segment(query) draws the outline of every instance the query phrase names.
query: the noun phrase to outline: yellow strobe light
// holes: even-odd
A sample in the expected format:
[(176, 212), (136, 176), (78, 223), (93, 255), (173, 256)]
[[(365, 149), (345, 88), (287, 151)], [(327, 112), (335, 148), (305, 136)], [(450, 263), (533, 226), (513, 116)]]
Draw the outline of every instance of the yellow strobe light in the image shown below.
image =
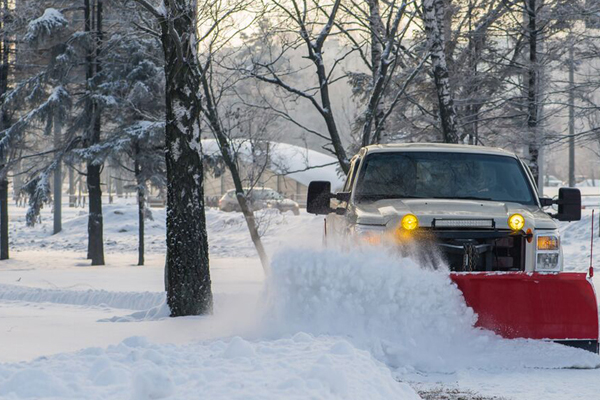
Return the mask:
[(519, 231), (523, 228), (525, 224), (525, 220), (523, 216), (520, 214), (512, 214), (508, 219), (508, 224), (510, 228), (514, 231)]
[(402, 228), (406, 230), (411, 231), (417, 228), (418, 226), (418, 219), (415, 215), (411, 214), (407, 214), (402, 218), (401, 223)]

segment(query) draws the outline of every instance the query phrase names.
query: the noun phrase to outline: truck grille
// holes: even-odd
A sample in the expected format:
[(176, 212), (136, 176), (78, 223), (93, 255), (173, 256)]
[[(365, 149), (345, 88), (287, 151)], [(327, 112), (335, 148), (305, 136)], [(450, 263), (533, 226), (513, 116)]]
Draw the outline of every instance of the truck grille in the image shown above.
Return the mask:
[[(526, 237), (523, 233), (516, 234), (509, 230), (467, 229), (454, 228), (432, 229), (422, 229), (421, 234), (422, 243), (428, 243), (439, 251), (440, 256), (447, 264), (450, 270), (458, 272), (471, 271), (524, 271)], [(424, 246), (422, 251), (431, 251), (432, 247)]]

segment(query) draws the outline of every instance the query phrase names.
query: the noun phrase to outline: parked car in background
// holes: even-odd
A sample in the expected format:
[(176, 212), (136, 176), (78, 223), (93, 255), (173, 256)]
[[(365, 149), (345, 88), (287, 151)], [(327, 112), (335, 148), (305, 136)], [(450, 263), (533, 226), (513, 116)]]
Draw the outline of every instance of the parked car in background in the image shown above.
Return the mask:
[(565, 186), (565, 182), (564, 182), (558, 178), (552, 175), (546, 175), (544, 185), (548, 187), (558, 187)]
[[(276, 191), (270, 188), (260, 187), (255, 187), (253, 188), (245, 188), (244, 191), (249, 201), (251, 209), (254, 211), (269, 208), (277, 209), (281, 212), (292, 211), (295, 215), (299, 215), (299, 207), (298, 203), (290, 199), (288, 199)], [(241, 211), (235, 194), (235, 189), (231, 189), (224, 194), (219, 201), (219, 208), (223, 211), (229, 212), (234, 211)]]

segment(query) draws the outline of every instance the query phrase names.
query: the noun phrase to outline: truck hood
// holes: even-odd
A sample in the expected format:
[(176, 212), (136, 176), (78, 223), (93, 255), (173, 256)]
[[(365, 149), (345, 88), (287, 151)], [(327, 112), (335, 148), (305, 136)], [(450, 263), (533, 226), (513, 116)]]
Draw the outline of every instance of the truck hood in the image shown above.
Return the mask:
[(501, 229), (508, 229), (508, 217), (515, 213), (521, 213), (525, 218), (525, 229), (556, 229), (557, 225), (551, 217), (537, 206), (528, 206), (517, 203), (486, 201), (442, 199), (408, 199), (404, 200), (392, 199), (386, 199), (377, 201), (357, 204), (354, 209), (357, 223), (369, 225), (385, 225), (389, 228), (397, 226), (404, 215), (411, 213), (418, 217), (420, 227), (431, 227), (434, 219), (448, 218), (467, 219), (494, 219), (496, 228)]

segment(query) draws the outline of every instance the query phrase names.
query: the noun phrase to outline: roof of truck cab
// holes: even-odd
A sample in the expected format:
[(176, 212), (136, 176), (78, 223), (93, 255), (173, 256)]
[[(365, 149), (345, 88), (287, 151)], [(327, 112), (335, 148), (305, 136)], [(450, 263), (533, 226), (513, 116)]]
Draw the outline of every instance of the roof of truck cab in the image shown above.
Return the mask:
[(396, 143), (394, 144), (385, 144), (373, 145), (365, 147), (364, 150), (367, 153), (404, 151), (417, 152), (446, 152), (461, 153), (480, 154), (501, 155), (503, 156), (518, 157), (513, 153), (500, 148), (480, 146), (456, 144), (430, 143)]

